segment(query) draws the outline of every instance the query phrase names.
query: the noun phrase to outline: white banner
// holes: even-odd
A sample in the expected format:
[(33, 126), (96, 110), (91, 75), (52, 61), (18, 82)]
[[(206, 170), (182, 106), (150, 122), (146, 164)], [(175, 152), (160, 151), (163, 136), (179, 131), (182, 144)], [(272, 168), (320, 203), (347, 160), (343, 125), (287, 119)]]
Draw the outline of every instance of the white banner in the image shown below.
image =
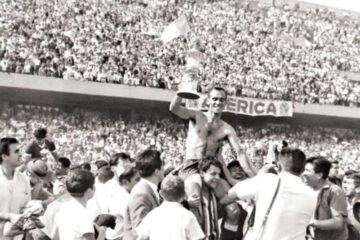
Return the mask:
[[(287, 117), (293, 117), (293, 106), (292, 102), (271, 100), (256, 99), (228, 96), (227, 102), (224, 112), (231, 112), (236, 114), (240, 114), (252, 116), (264, 116)], [(196, 100), (186, 100), (186, 107), (192, 109), (200, 110), (204, 110), (208, 109), (207, 95), (201, 95), (200, 99)]]

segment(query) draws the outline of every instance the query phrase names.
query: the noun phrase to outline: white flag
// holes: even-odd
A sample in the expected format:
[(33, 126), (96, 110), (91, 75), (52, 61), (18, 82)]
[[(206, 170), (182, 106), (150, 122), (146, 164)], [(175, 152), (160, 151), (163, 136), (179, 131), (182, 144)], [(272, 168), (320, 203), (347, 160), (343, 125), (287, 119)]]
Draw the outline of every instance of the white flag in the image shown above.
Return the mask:
[(161, 35), (161, 40), (165, 43), (169, 42), (178, 37), (184, 35), (190, 31), (190, 27), (187, 20), (185, 15), (182, 15), (177, 19), (166, 27), (165, 27), (164, 31)]

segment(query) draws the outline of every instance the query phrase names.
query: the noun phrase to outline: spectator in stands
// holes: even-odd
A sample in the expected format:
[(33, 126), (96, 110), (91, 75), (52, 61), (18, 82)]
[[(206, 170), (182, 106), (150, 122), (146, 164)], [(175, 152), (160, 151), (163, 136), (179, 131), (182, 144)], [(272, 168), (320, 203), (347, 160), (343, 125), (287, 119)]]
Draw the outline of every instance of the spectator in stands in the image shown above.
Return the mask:
[(158, 207), (154, 209), (149, 213), (146, 216), (136, 229), (138, 237), (138, 239), (145, 240), (158, 240), (179, 239), (200, 240), (205, 238), (205, 236), (193, 213), (183, 207), (181, 203), (185, 196), (185, 192), (184, 181), (179, 177), (170, 174), (162, 180), (160, 193), (164, 200), (164, 202)]
[(322, 157), (312, 157), (307, 160), (306, 167), (303, 175), (306, 184), (307, 184), (315, 190), (319, 192), (314, 218), (310, 224), (315, 230), (315, 239), (323, 240), (331, 238), (342, 240), (346, 240), (348, 237), (348, 233), (346, 225), (347, 217), (347, 210), (346, 197), (344, 191), (337, 185), (330, 183), (328, 178), (331, 167), (331, 162)]
[(15, 239), (21, 239), (23, 233), (22, 228), (17, 227), (17, 224), (20, 223), (23, 217), (20, 212), (27, 202), (31, 200), (31, 189), (29, 179), (23, 174), (15, 169), (21, 165), (20, 157), (21, 157), (19, 146), (19, 142), (14, 138), (2, 138), (0, 141), (0, 200), (0, 238), (6, 240), (18, 235)]
[[(177, 89), (186, 62), (185, 51), (197, 39), (202, 47), (204, 58), (202, 75), (199, 82), (199, 88), (204, 94), (213, 83), (226, 86), (229, 93), (258, 98), (283, 99), (306, 103), (349, 105), (359, 105), (359, 92), (354, 91), (360, 83), (350, 81), (341, 73), (346, 72), (359, 72), (359, 31), (356, 20), (350, 18), (343, 20), (327, 9), (306, 11), (279, 7), (268, 8), (246, 5), (240, 8), (238, 1), (214, 1), (199, 8), (196, 4), (181, 3), (173, 5), (171, 9), (161, 6), (155, 7), (142, 5), (135, 1), (112, 1), (102, 2), (93, 7), (90, 2), (82, 2), (77, 0), (65, 5), (57, 1), (40, 3), (45, 7), (39, 8), (37, 4), (30, 7), (20, 0), (15, 0), (10, 4), (1, 6), (4, 13), (0, 18), (5, 33), (0, 38), (0, 71), (56, 77), (75, 80), (82, 80), (172, 89)], [(191, 32), (184, 38), (179, 38), (164, 46), (161, 41), (155, 41), (159, 34), (159, 30), (181, 15), (184, 11), (188, 13), (188, 20), (191, 24)], [(46, 22), (37, 16), (46, 15)], [(103, 16), (96, 19), (93, 15)]]
[(145, 150), (138, 156), (135, 163), (140, 175), (141, 179), (135, 186), (130, 193), (130, 198), (126, 210), (124, 229), (124, 239), (136, 239), (136, 229), (145, 217), (151, 210), (160, 205), (160, 197), (158, 194), (158, 185), (164, 177), (164, 166), (162, 161), (160, 157), (160, 152), (153, 150)]

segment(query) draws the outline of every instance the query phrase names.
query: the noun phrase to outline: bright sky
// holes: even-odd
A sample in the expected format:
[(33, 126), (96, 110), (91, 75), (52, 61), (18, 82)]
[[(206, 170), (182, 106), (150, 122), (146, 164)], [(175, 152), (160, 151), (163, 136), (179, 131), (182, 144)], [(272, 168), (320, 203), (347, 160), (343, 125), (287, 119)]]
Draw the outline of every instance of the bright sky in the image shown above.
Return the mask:
[(307, 2), (315, 3), (317, 4), (324, 5), (335, 8), (353, 11), (358, 12), (360, 12), (360, 0), (302, 0), (300, 1)]

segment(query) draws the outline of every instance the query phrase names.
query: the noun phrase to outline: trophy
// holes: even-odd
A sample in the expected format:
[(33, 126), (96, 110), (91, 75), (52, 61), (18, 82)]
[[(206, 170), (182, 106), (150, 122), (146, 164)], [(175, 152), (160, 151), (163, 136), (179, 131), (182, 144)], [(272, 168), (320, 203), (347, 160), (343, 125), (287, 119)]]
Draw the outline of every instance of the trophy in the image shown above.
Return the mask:
[(199, 74), (200, 73), (202, 68), (201, 59), (201, 53), (196, 48), (192, 48), (187, 54), (186, 61), (186, 68), (185, 73), (182, 77), (182, 78), (181, 82), (179, 86), (179, 90), (177, 91), (177, 95), (180, 97), (187, 99), (195, 100), (200, 98), (200, 94), (197, 91), (197, 87), (198, 83), (197, 79)]

